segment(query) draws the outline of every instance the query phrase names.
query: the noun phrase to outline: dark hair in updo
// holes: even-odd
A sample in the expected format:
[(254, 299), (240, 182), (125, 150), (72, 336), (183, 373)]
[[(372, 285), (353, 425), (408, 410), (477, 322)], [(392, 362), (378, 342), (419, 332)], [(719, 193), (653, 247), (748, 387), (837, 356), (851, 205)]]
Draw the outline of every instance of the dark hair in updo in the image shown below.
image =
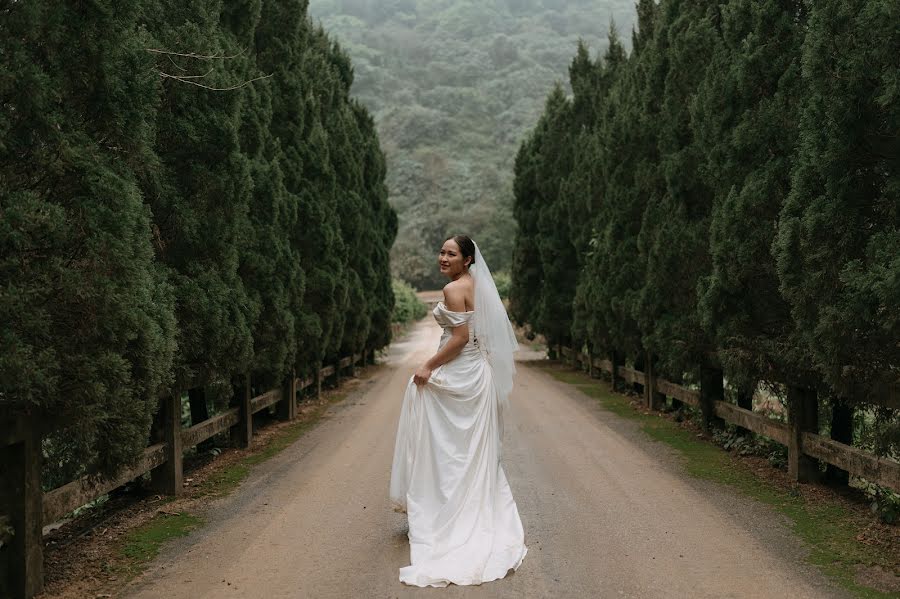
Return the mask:
[(464, 259), (468, 257), (472, 259), (469, 266), (472, 266), (475, 262), (475, 244), (467, 235), (453, 235), (446, 238), (445, 241), (452, 239), (456, 242), (460, 249)]

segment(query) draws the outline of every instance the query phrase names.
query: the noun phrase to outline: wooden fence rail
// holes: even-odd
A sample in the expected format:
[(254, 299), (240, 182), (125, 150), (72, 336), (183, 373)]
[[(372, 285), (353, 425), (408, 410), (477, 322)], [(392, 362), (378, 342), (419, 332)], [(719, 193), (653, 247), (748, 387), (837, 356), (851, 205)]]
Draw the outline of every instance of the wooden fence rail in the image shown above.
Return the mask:
[(354, 377), (357, 365), (374, 364), (374, 351), (367, 350), (322, 367), (312, 377), (302, 378), (291, 377), (279, 388), (251, 397), (248, 379), (236, 390), (232, 408), (185, 429), (181, 429), (182, 397), (180, 393), (162, 398), (153, 444), (146, 448), (137, 463), (111, 478), (84, 477), (42, 494), (40, 484), (41, 450), (37, 425), (22, 417), (0, 423), (0, 469), (4, 482), (0, 495), (0, 597), (31, 597), (40, 592), (43, 586), (42, 528), (80, 507), (146, 473), (151, 473), (151, 484), (157, 491), (173, 495), (181, 494), (183, 487), (183, 451), (225, 431), (231, 431), (231, 442), (245, 448), (252, 442), (252, 415), (274, 405), (279, 419), (291, 420), (297, 416), (297, 393), (311, 387), (318, 396), (323, 381), (332, 376), (336, 384), (346, 370)]
[[(814, 413), (815, 403), (809, 404), (810, 393), (789, 392), (789, 404), (793, 405), (786, 424), (724, 401), (722, 371), (709, 367), (702, 372), (700, 389), (693, 389), (623, 366), (617, 366), (614, 370), (611, 360), (602, 360), (560, 345), (557, 351), (562, 358), (591, 372), (602, 371), (609, 373), (612, 378), (643, 385), (646, 406), (654, 408), (654, 396), (667, 396), (701, 409), (704, 413), (704, 428), (708, 429), (714, 417), (765, 436), (788, 447), (788, 470), (794, 479), (800, 481), (814, 479), (818, 470), (811, 458), (833, 465), (872, 482), (900, 493), (900, 463), (892, 459), (875, 455), (819, 435), (811, 427), (807, 417), (812, 406)], [(645, 363), (652, 363), (648, 358)]]

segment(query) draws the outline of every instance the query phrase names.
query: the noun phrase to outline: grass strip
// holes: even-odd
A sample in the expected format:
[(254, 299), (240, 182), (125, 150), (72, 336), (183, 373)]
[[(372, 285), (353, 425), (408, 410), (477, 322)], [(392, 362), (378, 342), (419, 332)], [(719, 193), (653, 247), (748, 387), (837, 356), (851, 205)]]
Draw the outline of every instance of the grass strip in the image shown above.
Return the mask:
[(203, 523), (202, 519), (194, 515), (186, 513), (159, 513), (149, 521), (128, 532), (125, 536), (121, 551), (124, 561), (122, 566), (127, 573), (134, 574), (142, 570), (145, 564), (156, 558), (162, 545), (172, 539), (185, 536)]

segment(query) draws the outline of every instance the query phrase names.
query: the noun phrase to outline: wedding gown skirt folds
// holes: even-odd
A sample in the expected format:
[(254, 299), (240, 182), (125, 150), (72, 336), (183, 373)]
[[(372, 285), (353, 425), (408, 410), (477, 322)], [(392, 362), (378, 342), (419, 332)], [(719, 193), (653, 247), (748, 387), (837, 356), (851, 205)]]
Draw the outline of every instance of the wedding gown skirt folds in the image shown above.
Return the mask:
[[(390, 485), (390, 496), (394, 508), (408, 514), (411, 565), (400, 569), (400, 581), (410, 585), (442, 587), (448, 584), (475, 585), (504, 577), (509, 569), (517, 569), (526, 554), (523, 528), (513, 496), (500, 462), (502, 414), (490, 367), (477, 343), (470, 324), (470, 338), (459, 356), (434, 370), (428, 383), (420, 387), (409, 381), (405, 394), (397, 433)], [(474, 312), (453, 312), (439, 302), (432, 313), (443, 330), (439, 348), (447, 342), (452, 328), (469, 322)]]

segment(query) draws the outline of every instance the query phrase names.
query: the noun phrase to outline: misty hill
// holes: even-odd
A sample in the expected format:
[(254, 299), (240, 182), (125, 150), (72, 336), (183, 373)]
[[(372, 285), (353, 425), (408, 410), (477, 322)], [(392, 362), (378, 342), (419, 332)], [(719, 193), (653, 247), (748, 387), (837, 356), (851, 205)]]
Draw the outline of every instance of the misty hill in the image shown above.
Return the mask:
[(595, 54), (605, 49), (607, 26), (613, 18), (627, 47), (635, 13), (632, 0), (311, 0), (310, 11), (351, 55), (356, 76), (352, 91), (373, 114), (388, 161), (388, 182), (392, 204), (399, 214), (400, 230), (392, 252), (393, 273), (421, 288), (432, 288), (443, 281), (435, 269), (436, 251), (446, 234), (464, 232), (476, 239), (494, 271), (509, 270), (515, 228), (511, 213), (512, 162), (519, 144), (538, 119), (552, 83), (569, 79), (567, 70), (579, 38), (584, 39)]

